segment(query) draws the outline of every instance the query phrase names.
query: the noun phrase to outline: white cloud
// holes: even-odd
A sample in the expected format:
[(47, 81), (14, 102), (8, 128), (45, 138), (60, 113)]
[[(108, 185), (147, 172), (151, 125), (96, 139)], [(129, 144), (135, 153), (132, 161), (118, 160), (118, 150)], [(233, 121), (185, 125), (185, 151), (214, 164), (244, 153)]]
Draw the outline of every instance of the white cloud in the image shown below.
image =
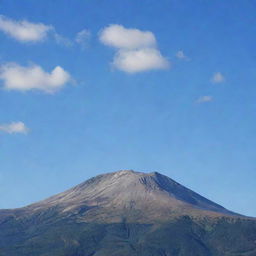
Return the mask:
[(134, 73), (148, 70), (159, 69), (165, 69), (169, 67), (169, 63), (161, 54), (157, 49), (151, 48), (141, 48), (143, 49), (133, 50), (122, 50), (118, 51), (114, 58), (113, 64), (117, 69), (130, 73)]
[(3, 80), (3, 88), (10, 90), (14, 90), (25, 91), (35, 89), (44, 91), (50, 93), (54, 93), (62, 87), (71, 80), (69, 73), (59, 66), (55, 67), (50, 73), (45, 72), (40, 66), (34, 65), (29, 66), (25, 67), (19, 65), (15, 63), (8, 63), (1, 66), (0, 69), (0, 79)]
[(225, 81), (225, 77), (221, 74), (223, 73), (217, 72), (213, 75), (213, 76), (211, 80), (213, 83), (221, 83)]
[(205, 103), (213, 101), (213, 97), (211, 96), (203, 96), (199, 97), (196, 101), (196, 103), (201, 104), (201, 103)]
[(190, 60), (184, 53), (182, 50), (180, 50), (176, 53), (176, 57), (181, 60)]
[(81, 48), (86, 48), (88, 46), (88, 42), (91, 36), (91, 34), (89, 30), (85, 29), (77, 33), (77, 34), (75, 39), (76, 43), (80, 44), (83, 47)]
[(156, 45), (156, 41), (155, 37), (153, 33), (149, 31), (142, 31), (137, 29), (131, 28), (133, 29), (128, 29), (122, 26), (123, 25), (119, 25), (113, 24), (115, 25), (110, 25), (102, 30), (100, 33), (100, 41), (106, 45), (111, 46), (116, 48), (120, 48), (133, 49), (145, 47), (153, 47)]
[(47, 36), (48, 32), (52, 31), (53, 27), (52, 26), (48, 26), (41, 23), (32, 23), (25, 20), (20, 21), (16, 21), (8, 18), (2, 15), (0, 15), (0, 30), (17, 40), (21, 42), (35, 42), (44, 40)]
[(157, 48), (157, 44), (156, 39), (153, 33), (149, 31), (143, 31), (133, 28), (129, 29), (124, 27), (121, 25), (111, 25), (100, 31), (99, 38), (102, 43), (109, 46), (115, 47), (117, 50), (112, 63), (114, 67), (125, 72), (132, 73), (147, 71), (147, 70), (164, 69), (168, 68), (170, 65), (169, 61), (166, 58), (165, 59)]
[(26, 134), (29, 130), (23, 122), (13, 122), (9, 124), (0, 124), (0, 131), (1, 131), (11, 134), (17, 133), (21, 133)]
[(53, 38), (56, 42), (56, 43), (67, 46), (71, 46), (72, 45), (72, 41), (57, 33), (54, 27), (50, 25), (46, 25), (42, 23), (33, 23), (25, 20), (17, 21), (6, 17), (2, 15), (0, 15), (0, 30), (18, 41), (23, 43), (32, 42), (39, 42), (43, 41), (49, 37)]

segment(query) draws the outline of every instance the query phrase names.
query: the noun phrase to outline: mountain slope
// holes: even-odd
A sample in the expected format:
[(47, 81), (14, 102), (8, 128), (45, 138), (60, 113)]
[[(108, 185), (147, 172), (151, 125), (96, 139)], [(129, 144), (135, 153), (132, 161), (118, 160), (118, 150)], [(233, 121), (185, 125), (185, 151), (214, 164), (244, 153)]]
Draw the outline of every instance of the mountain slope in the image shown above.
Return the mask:
[(156, 172), (147, 174), (133, 171), (121, 171), (97, 176), (71, 189), (42, 201), (19, 209), (0, 211), (0, 256), (88, 256), (138, 256), (153, 256), (222, 255), (240, 255), (251, 256), (256, 255), (256, 221), (252, 218), (247, 218), (232, 212), (188, 189), (169, 178)]

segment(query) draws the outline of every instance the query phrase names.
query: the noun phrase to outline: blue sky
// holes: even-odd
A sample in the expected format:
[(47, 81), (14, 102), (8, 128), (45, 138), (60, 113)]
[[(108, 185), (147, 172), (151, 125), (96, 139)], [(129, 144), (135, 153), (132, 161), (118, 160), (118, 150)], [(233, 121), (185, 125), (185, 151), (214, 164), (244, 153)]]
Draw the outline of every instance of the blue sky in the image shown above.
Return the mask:
[(124, 169), (133, 169), (139, 171), (159, 171), (212, 200), (230, 209), (247, 215), (256, 216), (255, 197), (256, 192), (255, 137), (256, 92), (255, 13), (256, 2), (247, 0), (240, 1), (166, 0), (159, 1), (101, 0), (88, 1), (80, 0), (73, 1), (63, 0), (1, 0), (0, 5), (0, 171), (0, 208), (10, 208), (23, 206), (62, 191), (97, 174)]

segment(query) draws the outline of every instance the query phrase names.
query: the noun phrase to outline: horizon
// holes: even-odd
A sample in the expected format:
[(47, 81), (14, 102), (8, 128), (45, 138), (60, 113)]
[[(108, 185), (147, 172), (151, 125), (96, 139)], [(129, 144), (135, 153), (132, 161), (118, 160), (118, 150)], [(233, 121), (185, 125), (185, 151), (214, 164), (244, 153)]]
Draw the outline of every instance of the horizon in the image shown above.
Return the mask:
[(202, 0), (164, 0), (160, 2), (146, 0), (142, 3), (113, 0), (82, 1), (78, 0), (71, 5), (69, 0), (8, 1), (2, 0), (0, 6), (0, 153), (1, 166), (0, 173), (0, 209), (18, 208), (49, 197), (81, 183), (91, 177), (125, 168), (143, 172), (156, 170), (206, 198), (232, 211), (248, 216), (256, 216), (256, 207), (253, 203), (256, 192), (255, 145), (256, 139), (254, 133), (256, 129), (255, 112), (256, 77), (255, 36), (255, 3), (248, 1), (233, 3), (218, 1), (206, 2)]

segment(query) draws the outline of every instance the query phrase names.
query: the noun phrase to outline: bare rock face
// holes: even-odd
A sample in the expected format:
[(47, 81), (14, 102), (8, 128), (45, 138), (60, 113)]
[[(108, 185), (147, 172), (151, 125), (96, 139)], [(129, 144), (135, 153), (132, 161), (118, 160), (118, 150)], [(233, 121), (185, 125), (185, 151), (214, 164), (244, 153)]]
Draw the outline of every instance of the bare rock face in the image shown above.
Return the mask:
[(130, 221), (149, 222), (153, 220), (163, 220), (182, 215), (200, 216), (205, 215), (210, 216), (231, 215), (235, 216), (235, 213), (229, 211), (217, 204), (188, 189), (171, 179), (163, 175), (156, 172), (150, 173), (143, 173), (130, 170), (123, 170), (121, 171), (100, 175), (90, 179), (71, 189), (42, 201), (23, 208), (29, 212), (33, 212), (44, 211), (48, 209), (56, 209), (64, 216), (77, 215), (80, 221), (119, 222), (121, 217)]

